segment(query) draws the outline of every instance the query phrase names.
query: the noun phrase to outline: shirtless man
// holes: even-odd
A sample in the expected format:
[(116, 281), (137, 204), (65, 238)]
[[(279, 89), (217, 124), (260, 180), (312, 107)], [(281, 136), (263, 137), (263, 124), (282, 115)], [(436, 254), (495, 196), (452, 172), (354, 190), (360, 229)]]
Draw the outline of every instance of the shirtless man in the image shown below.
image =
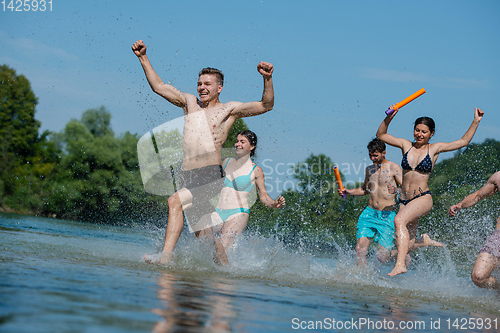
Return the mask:
[[(396, 213), (395, 188), (402, 185), (402, 170), (399, 165), (386, 159), (386, 148), (385, 143), (375, 137), (368, 145), (369, 156), (373, 163), (373, 165), (368, 166), (365, 171), (365, 179), (362, 187), (354, 189), (345, 189), (346, 194), (354, 196), (361, 196), (369, 194), (369, 204), (359, 217), (357, 227), (357, 243), (356, 247), (357, 261), (358, 265), (363, 266), (366, 264), (366, 256), (371, 239), (378, 242), (377, 256), (379, 261), (385, 263), (392, 259), (397, 255), (397, 250), (392, 250), (395, 229), (394, 220)], [(416, 241), (412, 247), (412, 251), (423, 246), (442, 246), (442, 244), (431, 240), (427, 234), (424, 234), (422, 238)], [(406, 262), (409, 263), (409, 255)], [(338, 194), (343, 194), (340, 190)]]
[(263, 76), (264, 84), (262, 100), (257, 102), (242, 103), (233, 101), (225, 103), (219, 102), (219, 96), (223, 88), (223, 74), (218, 70), (211, 68), (205, 68), (200, 71), (197, 90), (198, 97), (187, 93), (183, 93), (172, 86), (163, 82), (153, 68), (146, 54), (146, 46), (141, 39), (132, 45), (132, 50), (139, 59), (148, 81), (153, 91), (168, 101), (184, 110), (185, 122), (182, 143), (184, 156), (182, 170), (182, 188), (168, 198), (169, 212), (164, 244), (159, 262), (163, 264), (168, 262), (183, 229), (183, 211), (192, 211), (190, 218), (192, 230), (200, 232), (210, 227), (207, 217), (211, 212), (204, 211), (210, 206), (206, 199), (198, 200), (199, 192), (207, 192), (207, 185), (210, 192), (217, 193), (221, 187), (214, 186), (210, 189), (210, 185), (224, 179), (224, 172), (221, 165), (220, 151), (235, 120), (239, 118), (259, 115), (272, 110), (274, 103), (274, 95), (272, 77), (273, 65), (266, 62), (260, 62), (257, 67), (258, 72)]
[[(496, 227), (493, 233), (488, 237), (475, 262), (471, 275), (471, 279), (478, 287), (499, 290), (500, 288), (500, 284), (496, 278), (490, 275), (494, 269), (498, 267), (500, 263), (500, 215), (496, 222)], [(467, 196), (459, 203), (450, 207), (448, 212), (450, 216), (455, 217), (459, 210), (473, 206), (479, 201), (489, 197), (498, 192), (500, 187), (500, 170), (492, 175), (484, 186), (477, 191)]]

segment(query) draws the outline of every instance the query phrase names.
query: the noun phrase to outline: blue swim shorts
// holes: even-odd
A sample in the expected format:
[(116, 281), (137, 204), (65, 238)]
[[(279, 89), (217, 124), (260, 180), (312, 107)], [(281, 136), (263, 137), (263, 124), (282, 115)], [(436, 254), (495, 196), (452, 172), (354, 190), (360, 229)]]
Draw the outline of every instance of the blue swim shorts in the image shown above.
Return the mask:
[(358, 239), (362, 237), (373, 238), (373, 240), (385, 248), (390, 249), (393, 247), (393, 243), (395, 230), (394, 219), (396, 215), (396, 211), (378, 211), (367, 206), (358, 219), (357, 230), (357, 237)]

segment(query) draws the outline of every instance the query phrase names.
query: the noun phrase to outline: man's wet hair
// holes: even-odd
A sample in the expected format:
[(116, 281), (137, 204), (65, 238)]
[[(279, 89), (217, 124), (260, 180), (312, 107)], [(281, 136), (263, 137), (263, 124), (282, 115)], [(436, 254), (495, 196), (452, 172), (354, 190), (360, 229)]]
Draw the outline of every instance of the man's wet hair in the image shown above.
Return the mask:
[(224, 77), (223, 73), (219, 70), (214, 68), (208, 67), (204, 68), (199, 72), (199, 77), (202, 75), (207, 74), (211, 74), (216, 75), (217, 79), (219, 85), (223, 86), (224, 81)]
[(379, 152), (380, 153), (384, 152), (386, 150), (386, 146), (384, 142), (377, 138), (374, 138), (369, 142), (367, 146), (369, 153)]

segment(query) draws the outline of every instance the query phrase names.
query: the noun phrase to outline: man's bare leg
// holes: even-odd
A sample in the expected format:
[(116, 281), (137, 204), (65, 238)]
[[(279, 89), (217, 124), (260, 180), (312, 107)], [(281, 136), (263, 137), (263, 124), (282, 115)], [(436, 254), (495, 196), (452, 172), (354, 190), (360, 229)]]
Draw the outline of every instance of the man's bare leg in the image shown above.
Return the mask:
[(357, 244), (355, 249), (356, 253), (357, 264), (358, 266), (362, 266), (366, 265), (366, 257), (368, 249), (370, 243), (370, 239), (366, 237), (361, 237), (357, 239)]
[(500, 285), (497, 279), (491, 275), (494, 269), (498, 267), (500, 260), (494, 256), (488, 253), (480, 253), (476, 260), (471, 274), (471, 278), (474, 284), (479, 287), (484, 288), (498, 290), (500, 289)]
[(182, 205), (178, 192), (168, 198), (169, 213), (167, 225), (165, 235), (164, 244), (161, 255), (159, 259), (155, 258), (156, 256), (145, 255), (144, 258), (146, 262), (151, 263), (155, 263), (166, 264), (170, 259), (173, 251), (177, 243), (183, 228), (184, 221), (182, 211), (183, 213)]

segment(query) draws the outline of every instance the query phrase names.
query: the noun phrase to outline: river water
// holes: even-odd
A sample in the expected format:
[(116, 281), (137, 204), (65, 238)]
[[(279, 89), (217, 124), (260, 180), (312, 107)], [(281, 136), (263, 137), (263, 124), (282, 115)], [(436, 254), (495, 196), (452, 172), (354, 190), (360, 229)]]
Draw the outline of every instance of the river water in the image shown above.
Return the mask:
[(288, 249), (276, 239), (252, 235), (242, 236), (229, 256), (232, 266), (228, 268), (217, 267), (213, 262), (209, 245), (192, 237), (188, 232), (183, 232), (172, 263), (165, 267), (147, 264), (142, 260), (144, 254), (157, 253), (162, 246), (163, 231), (151, 226), (109, 226), (11, 214), (0, 214), (1, 263), (0, 284), (0, 332), (285, 332), (308, 331), (341, 332), (396, 331), (400, 328), (418, 332), (500, 332), (500, 297), (498, 293), (474, 286), (470, 279), (471, 263), (455, 264), (447, 249), (432, 248), (421, 250), (407, 273), (390, 279), (387, 275), (393, 264), (381, 265), (372, 255), (366, 270), (357, 270), (352, 249), (339, 247), (335, 254), (308, 252)]

